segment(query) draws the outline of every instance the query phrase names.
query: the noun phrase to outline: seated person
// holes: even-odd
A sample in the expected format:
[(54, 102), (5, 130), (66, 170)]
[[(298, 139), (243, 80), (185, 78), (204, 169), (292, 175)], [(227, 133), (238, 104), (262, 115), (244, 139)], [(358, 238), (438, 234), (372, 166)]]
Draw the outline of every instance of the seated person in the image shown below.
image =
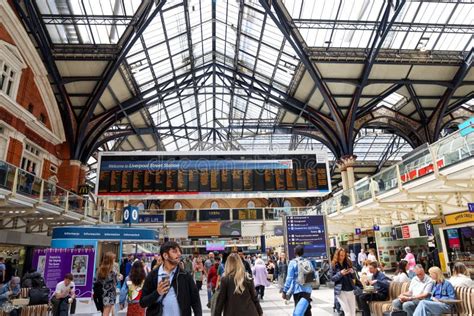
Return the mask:
[(471, 279), (470, 274), (465, 265), (461, 262), (457, 262), (454, 264), (452, 277), (449, 280), (453, 287), (474, 287), (474, 281)]
[[(20, 294), (21, 290), (20, 285), (20, 278), (18, 277), (14, 277), (7, 283), (6, 283), (0, 287), (0, 307), (4, 305), (7, 302), (15, 298), (18, 298)], [(15, 310), (11, 311), (9, 315), (12, 316), (20, 315), (21, 310), (13, 309)]]
[(396, 270), (395, 275), (393, 278), (393, 282), (400, 282), (398, 283), (410, 282), (410, 279), (408, 275), (408, 262), (404, 260), (401, 260), (398, 265), (397, 272)]
[(52, 315), (55, 316), (61, 316), (69, 314), (69, 304), (74, 304), (71, 308), (71, 313), (74, 313), (75, 305), (74, 307), (75, 299), (75, 285), (73, 281), (73, 276), (71, 273), (67, 273), (64, 278), (64, 280), (58, 283), (56, 287), (55, 291), (51, 300), (53, 306)]
[(414, 273), (417, 275), (410, 281), (409, 291), (404, 293), (400, 294), (400, 296), (392, 302), (393, 310), (398, 311), (402, 310), (406, 312), (408, 316), (412, 316), (417, 306), (420, 301), (426, 298), (430, 295), (433, 283), (432, 279), (426, 275), (422, 266), (423, 265), (417, 264), (414, 269)]
[(440, 268), (436, 267), (431, 267), (429, 270), (430, 277), (434, 280), (434, 284), (432, 288), (431, 295), (428, 299), (421, 301), (415, 309), (414, 316), (418, 316), (439, 315), (447, 313), (451, 310), (451, 306), (449, 304), (438, 301), (441, 300), (454, 300), (456, 297), (455, 293), (454, 288), (450, 282), (445, 279), (443, 274)]
[(367, 280), (365, 285), (370, 285), (374, 287), (374, 293), (363, 293), (356, 296), (359, 308), (362, 312), (362, 316), (370, 316), (370, 308), (368, 302), (373, 301), (383, 301), (387, 299), (390, 282), (390, 279), (382, 272), (378, 270), (378, 263), (374, 261), (369, 263), (369, 271), (372, 275), (372, 281)]

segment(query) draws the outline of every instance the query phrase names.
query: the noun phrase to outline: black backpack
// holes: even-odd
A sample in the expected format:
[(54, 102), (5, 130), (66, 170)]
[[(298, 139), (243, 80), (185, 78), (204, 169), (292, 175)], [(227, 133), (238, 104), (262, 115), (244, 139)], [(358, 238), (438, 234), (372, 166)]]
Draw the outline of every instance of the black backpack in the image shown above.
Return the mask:
[(103, 283), (98, 280), (94, 282), (93, 287), (93, 299), (97, 310), (101, 312), (102, 312), (104, 307), (103, 302)]
[(49, 296), (50, 292), (49, 288), (44, 287), (40, 287), (38, 288), (31, 288), (29, 291), (29, 305), (37, 305), (48, 304), (49, 300)]

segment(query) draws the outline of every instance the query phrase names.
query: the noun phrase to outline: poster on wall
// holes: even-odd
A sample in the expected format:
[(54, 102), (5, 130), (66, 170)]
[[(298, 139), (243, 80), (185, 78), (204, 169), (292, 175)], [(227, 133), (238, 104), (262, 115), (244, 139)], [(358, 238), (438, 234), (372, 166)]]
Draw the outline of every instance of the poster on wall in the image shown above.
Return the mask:
[(46, 262), (46, 250), (48, 249), (35, 249), (33, 255), (32, 267), (35, 271), (40, 273), (44, 278), (44, 273)]
[(92, 294), (94, 267), (95, 250), (87, 248), (78, 249), (62, 248), (57, 249), (45, 249), (45, 260), (44, 277), (46, 285), (52, 292), (55, 290), (57, 284), (64, 279), (64, 277), (67, 273), (71, 273), (74, 278), (76, 293), (77, 298), (90, 298)]

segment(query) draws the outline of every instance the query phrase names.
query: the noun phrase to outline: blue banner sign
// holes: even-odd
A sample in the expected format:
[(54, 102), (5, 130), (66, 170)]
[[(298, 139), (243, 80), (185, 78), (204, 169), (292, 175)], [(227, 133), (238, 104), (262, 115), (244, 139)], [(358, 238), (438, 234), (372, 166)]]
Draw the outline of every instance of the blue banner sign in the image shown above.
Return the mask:
[(264, 160), (260, 161), (254, 160), (176, 160), (163, 161), (157, 160), (151, 160), (147, 161), (105, 161), (101, 163), (101, 171), (126, 171), (137, 171), (146, 170), (150, 171), (163, 170), (229, 170), (239, 169), (243, 170), (272, 169), (292, 169), (293, 165), (291, 160)]
[(474, 212), (474, 203), (468, 203), (468, 208), (469, 212)]
[(164, 220), (164, 216), (160, 214), (161, 215), (139, 215), (139, 223), (162, 223)]
[(469, 134), (474, 132), (474, 117), (471, 117), (471, 118), (462, 123), (458, 125), (459, 131), (460, 129), (460, 134), (461, 136), (465, 136)]
[(77, 239), (100, 240), (117, 240), (140, 241), (146, 240), (147, 241), (154, 241), (158, 240), (158, 232), (154, 230), (150, 229), (127, 228), (122, 226), (112, 227), (103, 227), (77, 226), (75, 227), (61, 227), (53, 228), (52, 239)]
[(304, 256), (316, 259), (325, 259), (328, 257), (327, 250), (327, 241), (325, 219), (323, 215), (312, 215), (310, 216), (286, 216), (284, 221), (285, 225), (286, 235), (285, 233), (287, 248), (288, 246), (288, 255), (290, 259), (294, 259), (294, 248), (298, 245), (304, 245)]

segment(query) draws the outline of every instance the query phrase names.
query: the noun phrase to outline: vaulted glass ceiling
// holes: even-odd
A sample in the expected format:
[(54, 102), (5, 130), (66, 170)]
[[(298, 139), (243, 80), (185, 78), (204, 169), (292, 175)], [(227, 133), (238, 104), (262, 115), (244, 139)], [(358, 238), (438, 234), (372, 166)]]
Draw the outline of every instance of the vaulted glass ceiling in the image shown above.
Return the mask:
[[(125, 84), (118, 85), (115, 78), (106, 90), (113, 98), (109, 105), (102, 98), (93, 112), (95, 118), (107, 112), (124, 113), (122, 105), (129, 97), (123, 87), (129, 87), (128, 95), (146, 100), (137, 113), (128, 113), (111, 126), (107, 133), (128, 130), (134, 133), (104, 141), (106, 150), (229, 150), (327, 148), (318, 141), (292, 132), (292, 128), (315, 128), (304, 116), (306, 108), (322, 113), (331, 119), (327, 106), (322, 102), (320, 89), (310, 89), (313, 82), (305, 77), (305, 67), (281, 30), (258, 0), (238, 1), (211, 0), (165, 1), (165, 3), (127, 53), (118, 70)], [(377, 103), (373, 110), (381, 108), (393, 110), (419, 123), (434, 112), (438, 101), (451, 83), (435, 86), (426, 83), (434, 70), (438, 81), (451, 81), (462, 60), (472, 51), (474, 4), (470, 1), (407, 0), (403, 5), (381, 45), (380, 64), (372, 70), (373, 80), (381, 82), (366, 87), (361, 94), (361, 104)], [(384, 16), (387, 0), (275, 0), (282, 4), (301, 37), (302, 46), (343, 113), (347, 113), (349, 104), (355, 93), (369, 50), (391, 16)], [(108, 67), (106, 62), (90, 64), (89, 69), (99, 73), (82, 79), (72, 73), (77, 69), (64, 64), (77, 62), (75, 58), (87, 55), (87, 62), (115, 57), (125, 45), (129, 34), (139, 27), (140, 17), (144, 20), (164, 1), (114, 0), (35, 0), (34, 5), (51, 44), (51, 50), (61, 74), (75, 83), (65, 86), (72, 100), (88, 100), (88, 93), (94, 93), (94, 80), (101, 81), (100, 70)], [(402, 138), (382, 131), (372, 132), (362, 128), (356, 138), (354, 153), (362, 160), (377, 160), (394, 144), (397, 149), (391, 157), (396, 159), (411, 147)], [(448, 109), (450, 113), (461, 106), (472, 112), (472, 88), (466, 86), (459, 89)], [(81, 119), (86, 105), (73, 103), (75, 115)], [(449, 66), (438, 71), (429, 67), (422, 68), (419, 63)], [(393, 92), (378, 98), (386, 89)], [(409, 83), (400, 82), (411, 77), (415, 78)], [(392, 63), (401, 67), (388, 68)], [(337, 58), (349, 58), (352, 63)], [(392, 1), (393, 6), (402, 1)]]

